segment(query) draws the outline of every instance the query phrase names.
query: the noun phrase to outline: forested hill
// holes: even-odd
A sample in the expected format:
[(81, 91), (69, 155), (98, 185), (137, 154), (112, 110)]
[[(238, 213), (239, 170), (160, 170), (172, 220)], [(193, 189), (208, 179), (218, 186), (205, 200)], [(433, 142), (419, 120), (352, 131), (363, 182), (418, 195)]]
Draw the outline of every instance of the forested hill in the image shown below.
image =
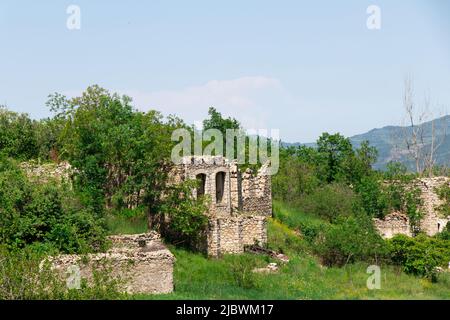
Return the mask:
[[(373, 129), (365, 133), (350, 137), (352, 144), (357, 148), (362, 141), (368, 140), (370, 144), (378, 149), (378, 159), (374, 166), (377, 169), (383, 169), (391, 161), (398, 161), (403, 163), (413, 170), (413, 162), (409, 159), (405, 141), (405, 136), (411, 135), (411, 129), (406, 127), (396, 126), (387, 126), (382, 128)], [(435, 156), (437, 164), (450, 166), (450, 116), (446, 116), (434, 120), (435, 142), (439, 146), (436, 151)], [(424, 140), (424, 148), (429, 150), (432, 142), (433, 120), (422, 124)], [(292, 145), (299, 145), (302, 143), (283, 143), (287, 146)], [(313, 146), (316, 143), (308, 143), (304, 145)]]

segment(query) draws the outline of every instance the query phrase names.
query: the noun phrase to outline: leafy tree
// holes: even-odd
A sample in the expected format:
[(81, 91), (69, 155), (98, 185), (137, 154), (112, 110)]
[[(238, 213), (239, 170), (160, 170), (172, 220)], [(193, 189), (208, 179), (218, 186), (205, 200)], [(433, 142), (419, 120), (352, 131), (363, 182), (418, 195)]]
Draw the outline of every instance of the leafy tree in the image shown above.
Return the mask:
[(11, 248), (21, 248), (36, 243), (43, 243), (61, 251), (71, 253), (98, 251), (104, 250), (106, 244), (105, 232), (102, 219), (99, 219), (92, 209), (84, 205), (70, 187), (55, 181), (41, 182), (30, 182), (22, 171), (14, 161), (3, 157), (0, 161), (0, 242), (7, 245)]
[(18, 113), (7, 110), (5, 106), (0, 106), (0, 152), (5, 154), (8, 156), (23, 160), (28, 160), (37, 157), (38, 153), (38, 148), (35, 130), (36, 123), (30, 119), (28, 115), (23, 113)]
[[(149, 218), (149, 228), (160, 230), (165, 227), (165, 215), (170, 212), (171, 220), (175, 229), (185, 235), (193, 235), (190, 230), (201, 225), (196, 223), (200, 206), (196, 207), (189, 197), (173, 196), (174, 187), (167, 185), (167, 178), (172, 166), (170, 158), (172, 148), (174, 144), (171, 140), (172, 130), (187, 127), (180, 119), (173, 117), (164, 119), (160, 113), (152, 110), (145, 113), (137, 111), (132, 107), (130, 98), (113, 94), (97, 86), (91, 86), (80, 97), (66, 99), (60, 95), (53, 95), (48, 103), (61, 119), (65, 119), (65, 126), (60, 138), (61, 156), (69, 160), (73, 166), (77, 168), (76, 184), (97, 211), (101, 211), (104, 206), (115, 209), (132, 208), (140, 205), (145, 207)], [(182, 211), (186, 214), (183, 218), (175, 213)]]
[(343, 163), (348, 157), (353, 155), (353, 150), (349, 139), (339, 134), (330, 135), (329, 133), (323, 133), (317, 142), (318, 151), (324, 166), (321, 168), (323, 180), (329, 183), (341, 179), (345, 174), (343, 170)]
[(211, 129), (217, 129), (222, 132), (225, 138), (226, 129), (240, 129), (241, 127), (240, 123), (234, 118), (228, 117), (229, 118), (224, 118), (221, 113), (217, 111), (214, 107), (210, 107), (208, 111), (209, 118), (204, 120), (203, 123), (203, 128), (204, 130)]

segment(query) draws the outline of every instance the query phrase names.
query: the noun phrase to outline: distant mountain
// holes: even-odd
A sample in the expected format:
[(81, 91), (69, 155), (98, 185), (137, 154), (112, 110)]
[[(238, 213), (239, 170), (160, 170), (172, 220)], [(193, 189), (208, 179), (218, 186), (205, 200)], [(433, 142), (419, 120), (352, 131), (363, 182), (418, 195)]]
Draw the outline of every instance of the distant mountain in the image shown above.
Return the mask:
[[(384, 169), (390, 161), (398, 161), (404, 163), (409, 169), (414, 169), (414, 164), (408, 153), (405, 142), (405, 136), (411, 137), (412, 129), (408, 127), (394, 126), (387, 126), (382, 128), (370, 130), (369, 132), (353, 136), (350, 139), (354, 147), (358, 147), (363, 141), (367, 140), (370, 144), (378, 149), (378, 160), (374, 166), (377, 169)], [(425, 150), (430, 150), (432, 141), (433, 124), (434, 122), (435, 142), (439, 146), (435, 154), (436, 163), (442, 165), (450, 166), (450, 116), (446, 116), (421, 124), (423, 131), (424, 143), (422, 147)], [(301, 143), (281, 143), (285, 146), (295, 146), (302, 145)], [(306, 143), (307, 146), (315, 146), (315, 143)]]

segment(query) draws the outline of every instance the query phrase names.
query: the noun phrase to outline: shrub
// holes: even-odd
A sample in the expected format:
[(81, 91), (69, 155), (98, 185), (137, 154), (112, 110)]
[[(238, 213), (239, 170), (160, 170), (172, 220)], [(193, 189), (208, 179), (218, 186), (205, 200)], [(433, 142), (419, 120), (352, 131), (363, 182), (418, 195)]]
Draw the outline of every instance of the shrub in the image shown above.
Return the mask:
[(206, 234), (204, 232), (208, 222), (208, 218), (205, 214), (207, 210), (207, 200), (203, 197), (195, 198), (192, 194), (192, 190), (196, 187), (198, 182), (195, 180), (189, 180), (182, 183), (167, 188), (165, 196), (160, 207), (160, 211), (156, 214), (151, 216), (153, 227), (158, 227), (162, 234), (169, 240), (176, 244), (182, 244), (191, 247), (196, 247)]
[(307, 213), (316, 215), (333, 223), (340, 217), (352, 215), (357, 205), (357, 198), (350, 188), (341, 184), (333, 183), (322, 187), (313, 192), (312, 194), (303, 196), (299, 201), (299, 206), (301, 210)]
[(446, 183), (440, 187), (436, 188), (436, 192), (439, 197), (443, 202), (443, 203), (438, 209), (442, 215), (446, 216), (450, 216), (450, 186)]
[(3, 158), (0, 162), (0, 242), (12, 247), (22, 248), (36, 242), (46, 243), (63, 252), (72, 253), (95, 251), (102, 251), (106, 245), (105, 229), (101, 217), (94, 211), (81, 203), (74, 192), (69, 186), (54, 182), (48, 182), (41, 184), (28, 181), (24, 174), (13, 161)]
[(122, 280), (120, 279), (111, 277), (111, 270), (107, 268), (102, 268), (93, 272), (93, 281), (89, 285), (86, 281), (82, 281), (80, 289), (68, 289), (64, 280), (58, 276), (51, 268), (50, 263), (46, 262), (44, 253), (41, 252), (41, 245), (37, 246), (29, 246), (23, 249), (11, 251), (4, 247), (0, 247), (0, 300), (61, 299), (117, 299), (121, 297), (125, 297), (120, 291)]
[(356, 186), (356, 191), (360, 197), (362, 206), (367, 214), (368, 214), (372, 217), (383, 218), (387, 212), (388, 206), (388, 200), (384, 192), (383, 187), (378, 176), (374, 175), (370, 175), (362, 178), (360, 182)]
[(443, 239), (428, 237), (425, 235), (421, 234), (416, 237), (412, 238), (402, 235), (398, 235), (389, 240), (388, 241), (388, 249), (390, 258), (392, 262), (403, 267), (403, 270), (407, 273), (427, 277), (435, 281), (437, 276), (436, 271), (436, 267), (447, 267), (447, 265), (450, 260), (450, 241)]
[(385, 253), (385, 246), (384, 242), (374, 229), (371, 220), (366, 216), (362, 214), (361, 215), (341, 218), (334, 224), (329, 226), (324, 233), (319, 236), (316, 241), (316, 253), (322, 258), (322, 263), (328, 266), (340, 266), (357, 261), (378, 261), (378, 259), (383, 258)]

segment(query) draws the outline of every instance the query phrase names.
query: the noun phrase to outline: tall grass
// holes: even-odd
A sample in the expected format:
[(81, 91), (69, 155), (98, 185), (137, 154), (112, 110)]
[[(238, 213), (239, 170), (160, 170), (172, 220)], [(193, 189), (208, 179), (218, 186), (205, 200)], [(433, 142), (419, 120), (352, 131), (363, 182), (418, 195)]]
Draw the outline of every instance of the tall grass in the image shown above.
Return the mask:
[(277, 274), (249, 274), (249, 270), (266, 265), (270, 262), (277, 262), (268, 257), (246, 254), (238, 256), (226, 256), (222, 259), (209, 259), (200, 254), (174, 248), (170, 248), (176, 257), (174, 274), (175, 284), (175, 292), (167, 295), (134, 295), (134, 299), (450, 299), (450, 274), (442, 275), (439, 283), (432, 283), (427, 280), (404, 274), (398, 268), (390, 266), (381, 266), (381, 290), (368, 290), (366, 283), (370, 274), (366, 273), (368, 264), (362, 263), (351, 264), (341, 268), (328, 268), (321, 266), (317, 259), (305, 250), (304, 241), (299, 238), (296, 233), (280, 222), (275, 220), (270, 220), (268, 228), (269, 246), (283, 248), (290, 258), (290, 262), (282, 266)]
[(143, 211), (139, 210), (139, 211), (113, 212), (108, 213), (106, 217), (106, 222), (108, 234), (135, 234), (144, 233), (148, 231), (148, 222), (147, 217)]

